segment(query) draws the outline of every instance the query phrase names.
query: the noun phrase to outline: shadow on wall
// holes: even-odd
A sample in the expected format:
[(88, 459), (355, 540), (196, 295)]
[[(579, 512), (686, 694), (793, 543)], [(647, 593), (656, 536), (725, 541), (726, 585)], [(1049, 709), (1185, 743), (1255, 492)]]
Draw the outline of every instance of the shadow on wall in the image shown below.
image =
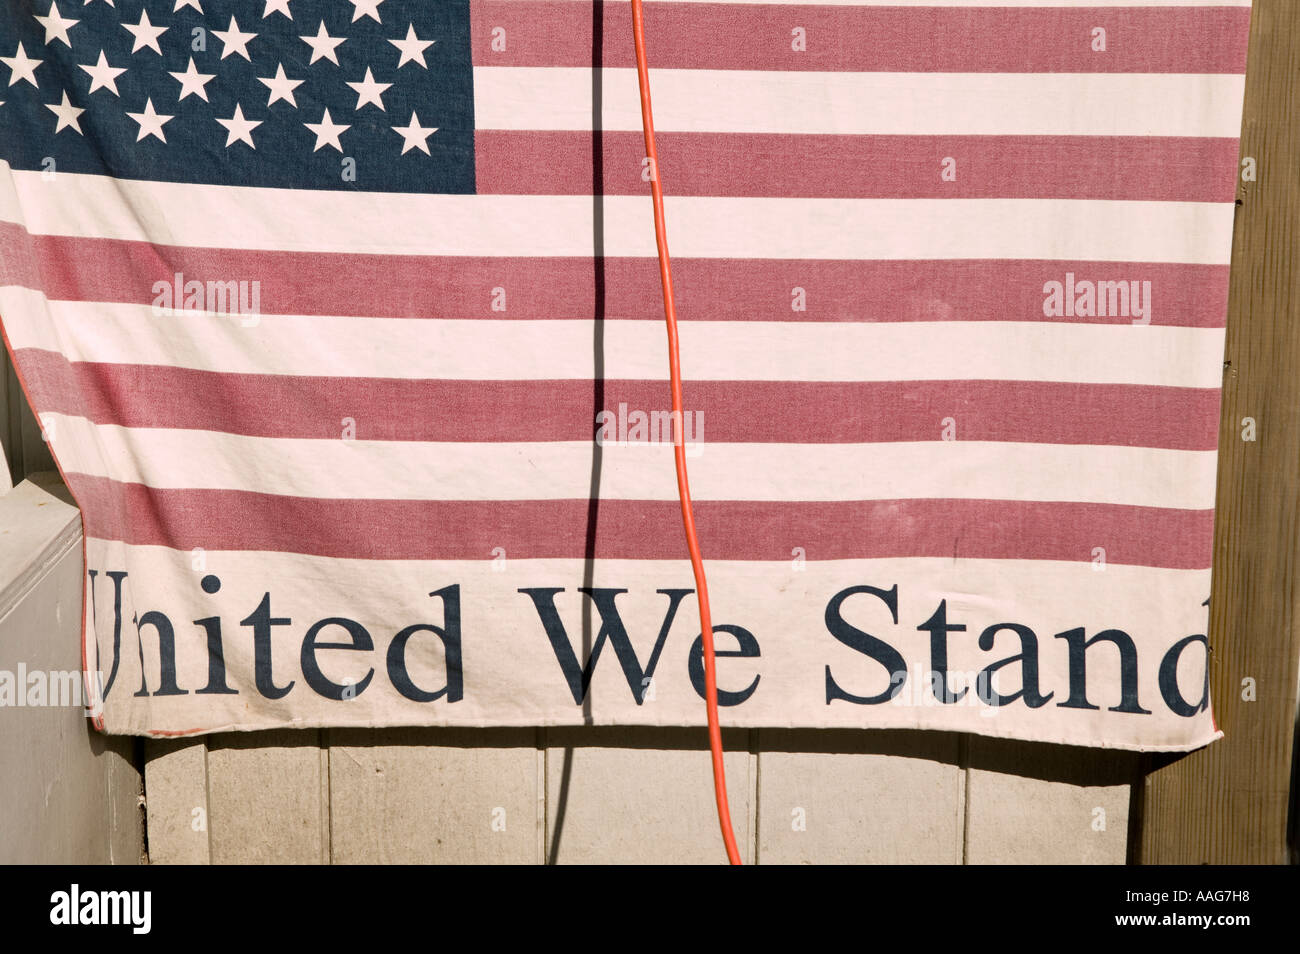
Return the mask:
[[(57, 470), (47, 445), (41, 438), (41, 429), (23, 393), (7, 350), (0, 346), (0, 454), (7, 463), (12, 485), (16, 485), (31, 474)], [(9, 489), (3, 485), (0, 477), (0, 489)]]

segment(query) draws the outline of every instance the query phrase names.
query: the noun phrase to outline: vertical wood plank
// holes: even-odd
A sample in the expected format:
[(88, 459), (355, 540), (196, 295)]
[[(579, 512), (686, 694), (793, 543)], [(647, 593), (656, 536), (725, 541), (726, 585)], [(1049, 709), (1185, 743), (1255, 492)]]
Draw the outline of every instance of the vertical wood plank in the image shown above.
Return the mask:
[(1124, 864), (1128, 855), (1129, 809), (1133, 790), (1140, 777), (1142, 757), (1136, 753), (1068, 746), (1026, 743), (972, 736), (968, 741), (968, 793), (966, 836), (966, 864)]
[(323, 729), (318, 732), (319, 749), (320, 815), (321, 838), (320, 851), (320, 864), (327, 865), (333, 863), (333, 806), (330, 776), (331, 770), (331, 755), (329, 743), (330, 731)]
[[(1177, 760), (1158, 759), (1146, 783), (1141, 861), (1154, 864), (1283, 863), (1286, 859), (1287, 804), (1291, 770), (1300, 638), (1297, 628), (1297, 540), (1300, 536), (1300, 478), (1300, 314), (1295, 277), (1300, 266), (1300, 126), (1294, 122), (1294, 104), (1300, 92), (1300, 5), (1291, 0), (1254, 0), (1241, 153), (1257, 160), (1258, 182), (1240, 183), (1226, 341), (1213, 578), (1210, 610), (1211, 694), (1216, 720), (1226, 737), (1206, 749)], [(1255, 421), (1256, 441), (1242, 440), (1246, 417)], [(1255, 681), (1255, 701), (1243, 699), (1243, 679)]]
[[(551, 863), (711, 864), (727, 862), (717, 820), (707, 736), (703, 728), (601, 727), (550, 728), (548, 732), (547, 773), (547, 860)], [(752, 863), (753, 838), (750, 826), (748, 733), (744, 730), (723, 730), (729, 803), (736, 838), (744, 863)]]
[(963, 780), (959, 760), (959, 735), (947, 732), (765, 729), (759, 733), (758, 772), (759, 814), (758, 860), (766, 864), (884, 863), (889, 864), (959, 864), (962, 860)]
[(329, 770), (332, 859), (335, 863), (476, 864), (530, 864), (538, 861), (538, 787), (536, 731), (530, 728), (500, 729), (395, 728), (397, 729), (330, 729)]
[(205, 739), (181, 740), (150, 740), (145, 743), (145, 789), (149, 863), (170, 864), (209, 864), (210, 810), (207, 793), (207, 748)]
[(536, 751), (535, 758), (535, 804), (536, 808), (535, 827), (536, 836), (534, 862), (539, 865), (547, 864), (547, 786), (546, 781), (547, 759), (547, 728), (540, 727), (535, 730)]
[(322, 781), (318, 731), (278, 730), (266, 732), (214, 735), (208, 741), (208, 779), (211, 862), (217, 864), (320, 864), (326, 833), (322, 820)]

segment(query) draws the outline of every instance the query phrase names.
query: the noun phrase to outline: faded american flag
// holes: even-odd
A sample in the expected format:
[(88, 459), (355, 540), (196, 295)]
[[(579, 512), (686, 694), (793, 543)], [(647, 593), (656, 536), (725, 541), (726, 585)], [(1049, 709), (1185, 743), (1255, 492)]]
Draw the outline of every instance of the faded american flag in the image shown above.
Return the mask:
[(1207, 618), (1224, 320), (1238, 154), (1249, 2), (648, 2), (647, 43), (682, 337), (686, 416), (674, 433), (628, 3), (576, 0), (12, 0), (0, 7), (0, 311), (5, 341), (86, 525), (86, 667), (104, 697), (99, 723), (108, 732), (170, 734), (293, 725), (703, 723), (699, 630), (676, 499), (671, 440), (686, 440), (717, 625), (723, 725), (913, 727), (1137, 749), (1191, 749), (1216, 738), (1206, 687)]

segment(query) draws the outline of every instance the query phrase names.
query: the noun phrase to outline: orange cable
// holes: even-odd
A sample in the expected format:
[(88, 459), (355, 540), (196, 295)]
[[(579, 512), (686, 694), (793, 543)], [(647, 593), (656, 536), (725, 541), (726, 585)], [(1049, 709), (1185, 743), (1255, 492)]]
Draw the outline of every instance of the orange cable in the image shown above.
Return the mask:
[(644, 37), (642, 0), (631, 0), (642, 121), (646, 152), (648, 158), (656, 238), (667, 330), (672, 396), (675, 465), (683, 523), (697, 590), (702, 639), (708, 728), (716, 802), (720, 826), (729, 862), (734, 865), (742, 864), (731, 822), (727, 794), (717, 696), (715, 654), (706, 578), (693, 515), (686, 465), (684, 438), (684, 416), (677, 325), (656, 146), (655, 141)]

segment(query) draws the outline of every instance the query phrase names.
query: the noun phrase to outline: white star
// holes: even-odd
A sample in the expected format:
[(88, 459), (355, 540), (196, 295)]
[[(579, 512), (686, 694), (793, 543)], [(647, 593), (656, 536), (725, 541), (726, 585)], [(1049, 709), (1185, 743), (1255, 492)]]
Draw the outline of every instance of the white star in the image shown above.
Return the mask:
[(228, 136), (225, 144), (228, 149), (235, 141), (242, 141), (248, 144), (251, 148), (255, 148), (251, 135), (251, 130), (262, 124), (262, 121), (250, 121), (243, 116), (241, 107), (237, 102), (234, 113), (230, 119), (222, 119), (217, 116), (216, 121), (228, 130)]
[(256, 33), (241, 33), (235, 19), (232, 15), (228, 31), (212, 30), (213, 35), (217, 36), (223, 42), (223, 50), (220, 58), (224, 59), (233, 53), (238, 53), (251, 63), (251, 58), (247, 49), (247, 44), (258, 35)]
[(175, 0), (173, 12), (179, 12), (183, 7), (190, 6), (202, 15), (204, 12), (200, 5), (199, 0)]
[(138, 123), (140, 127), (136, 142), (143, 140), (146, 136), (153, 135), (163, 142), (166, 142), (162, 127), (175, 116), (156, 114), (151, 99), (147, 99), (144, 113), (127, 113), (127, 115)]
[(29, 58), (20, 42), (13, 57), (0, 57), (0, 61), (8, 65), (12, 71), (8, 86), (14, 86), (19, 80), (24, 79), (31, 83), (34, 87), (38, 87), (34, 74), (35, 69), (44, 61)]
[[(114, 0), (105, 0), (106, 3), (111, 7), (115, 6)], [(91, 0), (84, 0), (83, 6), (88, 5), (93, 1)]]
[(56, 3), (52, 0), (49, 13), (45, 16), (36, 15), (34, 18), (41, 23), (45, 31), (45, 44), (49, 44), (55, 39), (59, 39), (71, 49), (71, 43), (68, 37), (68, 29), (81, 21), (64, 18), (59, 12)]
[(368, 103), (372, 103), (381, 109), (385, 110), (381, 97), (382, 93), (394, 84), (388, 83), (378, 83), (374, 80), (371, 69), (367, 67), (364, 80), (360, 82), (350, 82), (346, 84), (358, 93), (357, 110)]
[(312, 152), (317, 151), (325, 145), (330, 145), (343, 152), (339, 138), (342, 132), (348, 129), (350, 125), (342, 125), (333, 123), (327, 108), (320, 124), (304, 123), (306, 127), (316, 135), (316, 143)]
[(363, 15), (372, 17), (377, 22), (381, 22), (377, 7), (385, 0), (348, 0), (354, 5), (354, 14), (351, 22), (359, 20)]
[(415, 148), (419, 149), (427, 155), (431, 155), (427, 143), (427, 138), (437, 131), (437, 127), (421, 127), (418, 123), (418, 118), (413, 110), (410, 124), (406, 127), (391, 127), (394, 131), (399, 133), (404, 139), (402, 154), (406, 154), (410, 149)]
[(269, 17), (272, 12), (280, 12), (292, 21), (292, 15), (289, 9), (290, 0), (266, 0), (265, 11), (264, 9), (263, 18)]
[(142, 10), (140, 23), (135, 25), (125, 23), (121, 25), (133, 34), (134, 40), (131, 52), (134, 53), (147, 46), (161, 55), (161, 49), (158, 42), (158, 37), (169, 28), (167, 27), (156, 27), (150, 21), (146, 11)]
[(71, 128), (79, 134), (83, 134), (77, 118), (86, 110), (72, 106), (65, 90), (62, 95), (62, 102), (58, 105), (46, 104), (46, 108), (51, 110), (58, 118), (55, 132), (57, 133), (66, 127)]
[(96, 66), (79, 65), (81, 69), (88, 73), (91, 78), (89, 94), (101, 88), (106, 89), (116, 95), (120, 95), (116, 85), (116, 78), (126, 72), (126, 68), (114, 68), (107, 62), (105, 53), (101, 50)]
[(388, 40), (401, 51), (401, 57), (399, 61), (398, 68), (409, 62), (414, 62), (427, 70), (427, 64), (424, 58), (424, 51), (437, 41), (423, 41), (418, 38), (411, 23), (408, 27), (408, 34), (404, 40)]
[(339, 64), (335, 50), (346, 38), (345, 37), (335, 38), (328, 36), (322, 20), (317, 36), (313, 37), (303, 36), (302, 39), (312, 47), (312, 54), (308, 65), (315, 62), (321, 58), (327, 58), (337, 65)]
[(215, 74), (203, 74), (198, 72), (193, 58), (191, 55), (187, 70), (183, 72), (168, 72), (172, 77), (181, 83), (181, 89), (178, 95), (178, 100), (182, 100), (192, 93), (205, 101), (209, 101), (206, 92), (206, 84), (215, 78)]
[(270, 78), (256, 78), (270, 90), (270, 94), (267, 105), (269, 106), (278, 100), (284, 100), (297, 109), (293, 90), (304, 82), (303, 80), (294, 80), (288, 79), (284, 72), (283, 65), (279, 63), (275, 76)]

